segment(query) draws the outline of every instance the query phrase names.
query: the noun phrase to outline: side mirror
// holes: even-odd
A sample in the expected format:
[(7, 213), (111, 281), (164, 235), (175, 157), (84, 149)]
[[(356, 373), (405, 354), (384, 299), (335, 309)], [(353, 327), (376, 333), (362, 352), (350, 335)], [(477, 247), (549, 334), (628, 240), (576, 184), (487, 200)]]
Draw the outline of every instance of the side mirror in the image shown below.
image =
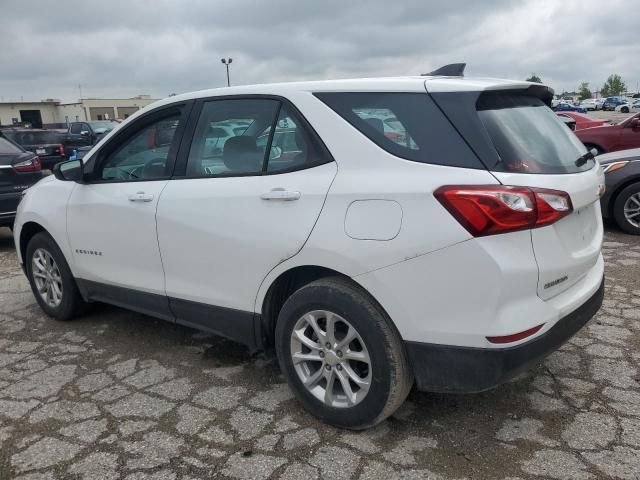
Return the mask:
[(81, 131), (80, 134), (82, 136), (88, 136), (90, 132), (85, 130), (83, 131)]
[(53, 167), (53, 174), (58, 180), (67, 181), (73, 181), (79, 183), (83, 183), (84, 177), (83, 164), (81, 160), (71, 160), (58, 163)]
[(631, 128), (635, 129), (640, 128), (640, 119), (636, 117), (636, 118), (631, 119), (628, 125), (629, 128)]

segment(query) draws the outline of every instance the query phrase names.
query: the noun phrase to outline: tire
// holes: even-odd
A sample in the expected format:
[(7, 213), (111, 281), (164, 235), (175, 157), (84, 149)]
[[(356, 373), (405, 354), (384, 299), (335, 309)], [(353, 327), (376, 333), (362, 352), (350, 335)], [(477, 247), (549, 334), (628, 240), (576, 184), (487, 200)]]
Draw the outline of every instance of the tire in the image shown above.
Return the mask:
[[(87, 305), (83, 300), (78, 290), (75, 280), (63, 255), (57, 244), (50, 235), (44, 232), (40, 232), (33, 236), (26, 247), (25, 263), (26, 273), (33, 293), (42, 310), (49, 316), (57, 320), (69, 320), (86, 310)], [(48, 276), (49, 284), (54, 282), (62, 287), (57, 289), (60, 293), (58, 302), (52, 297), (52, 302), (48, 303), (40, 292), (37, 278), (42, 279), (42, 270), (34, 272), (34, 258), (37, 254), (39, 259), (37, 263), (44, 264), (43, 259), (47, 260), (47, 265), (51, 268)], [(48, 261), (50, 259), (54, 261), (53, 268)]]
[[(360, 287), (345, 279), (338, 277), (328, 277), (303, 286), (288, 298), (279, 314), (276, 327), (276, 350), (280, 367), (297, 398), (312, 415), (329, 424), (348, 429), (359, 430), (374, 426), (395, 412), (405, 400), (413, 384), (413, 376), (406, 352), (399, 334), (382, 308)], [(322, 340), (315, 343), (321, 337), (316, 332), (327, 334), (327, 320), (333, 317), (336, 334), (332, 349), (321, 346)], [(348, 387), (354, 394), (348, 403), (343, 381), (355, 372), (358, 378), (368, 378), (368, 389), (358, 387), (357, 383), (346, 380)], [(306, 324), (303, 333), (317, 348), (303, 347), (294, 331), (301, 331), (300, 324)], [(348, 328), (353, 327), (358, 337), (339, 347), (339, 342), (345, 339)], [(295, 352), (299, 355), (313, 355), (316, 359), (309, 361), (301, 361), (295, 365), (292, 356)], [(333, 401), (325, 401), (329, 377), (333, 379)], [(319, 376), (319, 380), (311, 383), (313, 390), (304, 386), (302, 374), (309, 379)], [(368, 356), (369, 364), (348, 359), (354, 355)], [(315, 318), (316, 330), (306, 321), (310, 318)], [(298, 344), (305, 351), (298, 351)]]
[(613, 208), (613, 216), (618, 226), (627, 233), (635, 235), (640, 235), (640, 214), (629, 219), (628, 217), (629, 213), (625, 214), (625, 205), (627, 209), (637, 207), (640, 213), (640, 182), (629, 185), (626, 187), (617, 195)]
[(621, 110), (622, 113), (629, 113), (629, 108), (625, 107), (622, 107)]

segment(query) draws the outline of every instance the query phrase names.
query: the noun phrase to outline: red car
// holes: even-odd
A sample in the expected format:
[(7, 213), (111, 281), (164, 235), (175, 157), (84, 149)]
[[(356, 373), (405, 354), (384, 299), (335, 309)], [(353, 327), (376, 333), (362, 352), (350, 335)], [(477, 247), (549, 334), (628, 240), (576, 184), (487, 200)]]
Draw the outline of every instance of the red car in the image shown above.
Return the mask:
[(576, 123), (576, 127), (575, 130), (580, 130), (585, 128), (600, 127), (598, 126), (608, 125), (612, 122), (606, 121), (593, 119), (583, 114), (578, 113), (574, 112), (558, 112), (557, 115), (559, 116), (573, 119)]
[(603, 153), (635, 148), (640, 148), (640, 114), (636, 114), (616, 124), (583, 129), (575, 132), (576, 136), (582, 141), (587, 148), (596, 148), (599, 153)]

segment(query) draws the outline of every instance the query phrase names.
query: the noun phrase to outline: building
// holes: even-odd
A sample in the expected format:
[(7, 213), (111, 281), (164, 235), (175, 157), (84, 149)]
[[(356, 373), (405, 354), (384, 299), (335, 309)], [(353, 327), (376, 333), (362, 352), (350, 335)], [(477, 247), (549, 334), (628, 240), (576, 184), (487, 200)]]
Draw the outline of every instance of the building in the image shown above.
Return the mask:
[(138, 95), (138, 96), (126, 99), (109, 99), (85, 98), (73, 103), (62, 103), (57, 99), (48, 99), (37, 102), (0, 102), (0, 126), (28, 124), (35, 128), (58, 128), (63, 127), (70, 122), (88, 120), (125, 119), (136, 111), (158, 100), (146, 95)]

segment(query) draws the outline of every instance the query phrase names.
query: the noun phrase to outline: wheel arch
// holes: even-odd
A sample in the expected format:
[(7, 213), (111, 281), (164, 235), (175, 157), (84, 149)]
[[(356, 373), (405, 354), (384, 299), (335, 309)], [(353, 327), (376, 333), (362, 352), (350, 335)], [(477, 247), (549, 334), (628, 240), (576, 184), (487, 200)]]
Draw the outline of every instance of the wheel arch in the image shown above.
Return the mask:
[(29, 242), (37, 233), (44, 232), (51, 235), (49, 231), (39, 223), (34, 221), (28, 221), (22, 225), (20, 232), (19, 243), (18, 245), (20, 257), (23, 263), (25, 262), (25, 255), (27, 246)]

